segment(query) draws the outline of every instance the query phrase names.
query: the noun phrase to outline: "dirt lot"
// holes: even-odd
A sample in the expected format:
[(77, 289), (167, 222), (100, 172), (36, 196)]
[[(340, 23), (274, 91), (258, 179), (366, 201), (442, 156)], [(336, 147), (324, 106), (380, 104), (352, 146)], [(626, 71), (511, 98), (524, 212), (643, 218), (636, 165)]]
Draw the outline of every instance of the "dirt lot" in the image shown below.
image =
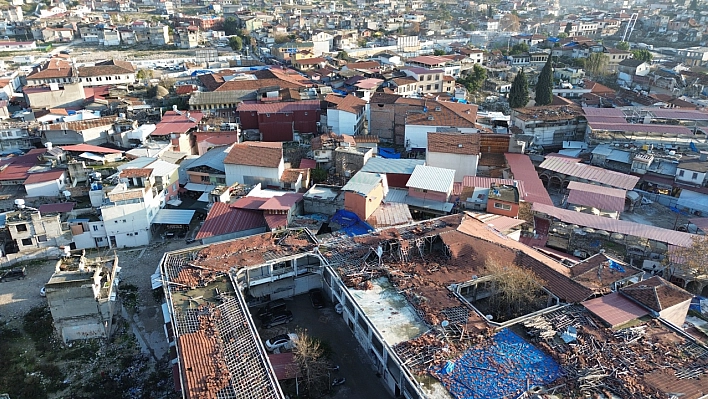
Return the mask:
[(651, 203), (637, 206), (633, 212), (625, 212), (621, 214), (620, 219), (634, 222), (673, 230), (677, 227), (687, 223), (688, 216), (674, 212), (666, 206), (656, 203)]
[(110, 342), (92, 340), (64, 345), (54, 333), (51, 316), (46, 306), (46, 299), (39, 295), (40, 289), (51, 278), (57, 260), (25, 262), (27, 278), (0, 283), (0, 371), (0, 392), (9, 393), (12, 398), (114, 398), (118, 391), (128, 398), (173, 398), (171, 372), (166, 363), (167, 347), (163, 330), (163, 319), (160, 307), (161, 298), (153, 294), (150, 280), (164, 252), (186, 247), (183, 239), (162, 242), (158, 239), (156, 244), (144, 248), (116, 251), (119, 256), (122, 308), (117, 311), (115, 322), (117, 329)]

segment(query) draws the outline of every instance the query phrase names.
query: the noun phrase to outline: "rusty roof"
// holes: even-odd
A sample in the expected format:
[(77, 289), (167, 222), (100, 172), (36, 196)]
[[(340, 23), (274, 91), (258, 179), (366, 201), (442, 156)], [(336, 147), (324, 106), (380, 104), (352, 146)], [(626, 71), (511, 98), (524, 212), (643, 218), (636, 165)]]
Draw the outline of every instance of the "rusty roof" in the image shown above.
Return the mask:
[(480, 135), (477, 133), (438, 133), (430, 132), (427, 134), (428, 144), (428, 151), (433, 152), (466, 155), (478, 155), (480, 152)]
[(273, 168), (278, 168), (283, 158), (283, 152), (282, 143), (278, 142), (245, 142), (243, 143), (237, 143), (232, 146), (224, 161), (227, 164), (242, 165)]
[(89, 129), (107, 126), (112, 126), (118, 117), (114, 116), (106, 116), (108, 117), (103, 117), (92, 119), (77, 121), (63, 122), (51, 124), (45, 130), (73, 130), (78, 132)]
[(230, 207), (228, 203), (216, 202), (209, 211), (205, 220), (198, 232), (195, 238), (196, 240), (242, 231), (250, 230), (265, 227), (265, 222), (262, 212), (255, 210), (241, 209), (234, 207)]
[(120, 177), (124, 178), (143, 177), (149, 177), (154, 169), (150, 168), (128, 168), (120, 171)]

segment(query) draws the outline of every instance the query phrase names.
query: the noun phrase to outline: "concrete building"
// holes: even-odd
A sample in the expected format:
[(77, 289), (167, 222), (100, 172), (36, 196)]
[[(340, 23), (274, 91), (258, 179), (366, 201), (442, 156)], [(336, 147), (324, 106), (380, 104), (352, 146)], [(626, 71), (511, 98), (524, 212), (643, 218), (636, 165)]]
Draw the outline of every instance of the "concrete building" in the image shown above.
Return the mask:
[(461, 103), (425, 101), (421, 112), (410, 112), (406, 115), (404, 132), (405, 140), (405, 145), (408, 150), (421, 151), (427, 151), (428, 139), (428, 133), (450, 130), (465, 134), (472, 133), (476, 133), (480, 130), (476, 126), (477, 106), (475, 105), (461, 104)]
[(336, 134), (356, 135), (364, 133), (364, 124), (367, 105), (365, 101), (352, 94), (343, 97), (329, 93), (324, 100), (327, 104), (327, 128)]
[(690, 306), (693, 295), (687, 291), (669, 282), (658, 276), (655, 276), (650, 278), (625, 287), (620, 290), (623, 295), (638, 303), (649, 310), (654, 317), (658, 317), (669, 322), (675, 326), (683, 326)]
[(458, 133), (437, 133), (429, 132), (426, 156), (426, 165), (436, 167), (455, 170), (455, 182), (462, 182), (465, 176), (473, 176), (477, 175), (477, 170), (480, 154), (480, 133), (470, 133), (466, 134)]
[(55, 272), (45, 286), (47, 302), (52, 315), (54, 327), (65, 343), (75, 340), (82, 340), (96, 338), (109, 338), (112, 331), (112, 326), (118, 290), (118, 257), (89, 259), (82, 255), (62, 258), (57, 262)]
[(364, 147), (358, 146), (360, 147), (339, 147), (334, 150), (334, 161), (336, 173), (341, 176), (350, 177), (359, 171), (369, 159), (371, 159), (374, 153), (373, 148)]
[(563, 141), (582, 141), (584, 140), (587, 121), (580, 107), (564, 105), (556, 106), (551, 105), (543, 107), (528, 107), (516, 109), (512, 118), (512, 125), (518, 127), (525, 134), (533, 136), (533, 144), (545, 146), (562, 146)]
[(375, 173), (359, 172), (352, 177), (342, 189), (345, 194), (344, 199), (344, 209), (354, 213), (362, 220), (366, 220), (380, 205), (388, 193), (388, 186), (385, 175)]
[(6, 220), (6, 227), (11, 239), (15, 241), (20, 252), (39, 248), (52, 247), (58, 247), (64, 245), (68, 245), (71, 241), (69, 232), (62, 229), (62, 221), (59, 214), (55, 213), (43, 215), (38, 211), (25, 208), (13, 212), (7, 213)]
[(105, 85), (126, 85), (135, 83), (135, 68), (130, 62), (115, 60), (99, 61), (93, 65), (89, 65), (78, 67), (78, 80), (83, 83), (84, 87), (100, 86)]
[(250, 142), (233, 144), (229, 150), (228, 154), (224, 160), (227, 186), (237, 183), (248, 185), (254, 185), (260, 183), (264, 186), (280, 187), (280, 179), (284, 170), (284, 163), (282, 143)]
[(52, 143), (55, 145), (88, 144), (96, 145), (108, 142), (110, 135), (115, 131), (113, 126), (116, 119), (115, 115), (93, 119), (55, 123), (41, 126), (41, 132), (43, 141)]
[(52, 170), (52, 171), (37, 173), (31, 173), (25, 181), (24, 185), (28, 197), (59, 197), (64, 190), (68, 182), (65, 170)]

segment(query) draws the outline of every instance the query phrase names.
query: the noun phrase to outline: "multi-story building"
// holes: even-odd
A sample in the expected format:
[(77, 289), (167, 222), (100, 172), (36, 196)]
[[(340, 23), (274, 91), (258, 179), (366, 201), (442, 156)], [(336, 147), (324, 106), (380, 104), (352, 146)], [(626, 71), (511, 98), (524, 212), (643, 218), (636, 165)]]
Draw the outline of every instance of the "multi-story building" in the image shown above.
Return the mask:
[(453, 79), (446, 79), (445, 71), (441, 69), (431, 69), (416, 67), (409, 67), (401, 70), (408, 76), (417, 80), (417, 93), (420, 95), (430, 93), (453, 93), (456, 81), (450, 76), (447, 77)]
[(104, 85), (133, 84), (135, 81), (135, 68), (130, 62), (115, 60), (108, 60), (106, 61), (97, 62), (93, 65), (84, 66), (78, 67), (78, 80), (83, 83), (84, 87), (99, 86)]

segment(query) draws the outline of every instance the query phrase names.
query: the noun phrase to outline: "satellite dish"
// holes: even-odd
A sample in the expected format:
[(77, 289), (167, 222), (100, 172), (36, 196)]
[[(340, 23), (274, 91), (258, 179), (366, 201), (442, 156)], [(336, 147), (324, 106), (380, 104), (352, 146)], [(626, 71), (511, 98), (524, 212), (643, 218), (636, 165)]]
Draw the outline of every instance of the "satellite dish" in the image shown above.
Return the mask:
[(444, 328), (448, 326), (449, 325), (449, 321), (445, 320), (441, 322), (441, 326)]

